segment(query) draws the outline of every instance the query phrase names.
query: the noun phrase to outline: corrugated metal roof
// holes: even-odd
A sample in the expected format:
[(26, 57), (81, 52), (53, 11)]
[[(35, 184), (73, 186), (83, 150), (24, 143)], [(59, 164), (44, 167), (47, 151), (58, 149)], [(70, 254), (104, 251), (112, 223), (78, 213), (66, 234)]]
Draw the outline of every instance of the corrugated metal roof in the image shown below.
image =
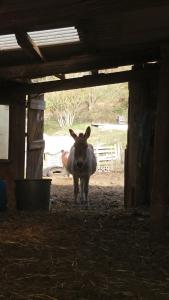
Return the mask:
[[(38, 46), (63, 44), (76, 42), (80, 41), (78, 33), (76, 28), (74, 27), (68, 27), (64, 28), (40, 31), (28, 32), (28, 33), (31, 38), (36, 44)], [(15, 34), (10, 34), (8, 35), (1, 35), (0, 38), (0, 50), (7, 50), (21, 48), (18, 44), (16, 39)]]

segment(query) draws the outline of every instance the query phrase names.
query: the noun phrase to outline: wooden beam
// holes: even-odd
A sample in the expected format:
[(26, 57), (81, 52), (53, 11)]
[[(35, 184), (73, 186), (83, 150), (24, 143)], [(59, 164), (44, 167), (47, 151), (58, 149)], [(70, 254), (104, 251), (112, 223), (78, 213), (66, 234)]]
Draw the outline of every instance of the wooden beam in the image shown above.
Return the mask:
[[(134, 60), (131, 56), (127, 59), (122, 60), (116, 57), (116, 58), (111, 54), (107, 55), (105, 52), (105, 55), (85, 55), (73, 56), (68, 59), (64, 59), (56, 61), (46, 62), (42, 64), (21, 65), (4, 67), (0, 67), (0, 78), (10, 80), (10, 79), (23, 78), (29, 79), (36, 78), (59, 74), (64, 74), (80, 72), (89, 71), (95, 69), (103, 69), (117, 67), (120, 65), (128, 65), (132, 64)], [(143, 63), (148, 61), (148, 57), (141, 57), (141, 62)], [(123, 55), (123, 59), (124, 57), (126, 55)]]
[(27, 78), (35, 78), (48, 76), (57, 74), (61, 74), (77, 72), (89, 71), (92, 67), (93, 70), (98, 63), (99, 67), (101, 64), (104, 68), (108, 67), (112, 67), (115, 64), (114, 59), (112, 64), (112, 57), (108, 56), (104, 57), (104, 56), (95, 55), (97, 56), (87, 55), (80, 55), (78, 56), (73, 56), (69, 59), (60, 60), (56, 61), (48, 62), (42, 64), (20, 65), (5, 67), (0, 67), (0, 78), (4, 79)]
[(158, 76), (158, 69), (156, 66), (152, 66), (152, 70), (134, 70), (130, 71), (118, 72), (108, 74), (90, 75), (78, 78), (68, 79), (62, 80), (52, 81), (37, 83), (33, 83), (20, 85), (15, 89), (16, 91), (28, 94), (35, 94), (66, 90), (82, 88), (112, 84), (118, 83), (127, 82), (131, 80), (135, 80), (145, 78), (151, 78), (155, 76)]
[(35, 150), (42, 149), (43, 148), (44, 150), (45, 145), (45, 141), (42, 139), (38, 139), (40, 140), (35, 140), (29, 143), (28, 148), (30, 150)]
[(65, 74), (56, 74), (55, 76), (61, 80), (64, 80), (65, 78)]
[(98, 70), (91, 70), (91, 75), (98, 75), (99, 74)]
[(31, 38), (26, 32), (19, 32), (15, 33), (15, 34), (18, 45), (23, 49), (26, 50), (27, 53), (32, 57), (38, 59), (38, 61), (44, 62), (45, 60), (45, 59), (41, 51), (34, 41)]

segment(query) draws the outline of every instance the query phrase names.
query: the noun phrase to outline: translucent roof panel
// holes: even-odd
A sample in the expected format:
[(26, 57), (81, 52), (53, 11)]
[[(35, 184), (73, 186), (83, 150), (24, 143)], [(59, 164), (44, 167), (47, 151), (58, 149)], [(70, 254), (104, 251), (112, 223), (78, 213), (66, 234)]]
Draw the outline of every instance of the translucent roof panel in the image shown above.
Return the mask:
[(32, 39), (38, 46), (47, 45), (65, 44), (66, 43), (78, 42), (79, 40), (78, 32), (77, 31), (75, 27), (68, 27), (66, 28), (54, 29), (50, 30), (36, 31), (32, 32), (28, 32), (29, 35)]
[[(36, 31), (32, 32), (28, 32), (28, 34), (31, 38), (36, 44), (38, 46), (51, 45), (64, 44), (69, 43), (76, 42), (80, 41), (78, 33), (76, 28), (74, 27), (69, 27), (65, 28), (55, 29), (50, 30)], [(15, 34), (10, 34), (8, 35), (0, 35), (0, 50), (5, 50), (21, 48), (18, 44), (16, 39)]]
[(16, 38), (14, 34), (11, 34), (7, 35), (0, 35), (0, 50), (4, 50), (13, 49), (20, 48), (20, 47), (17, 42)]

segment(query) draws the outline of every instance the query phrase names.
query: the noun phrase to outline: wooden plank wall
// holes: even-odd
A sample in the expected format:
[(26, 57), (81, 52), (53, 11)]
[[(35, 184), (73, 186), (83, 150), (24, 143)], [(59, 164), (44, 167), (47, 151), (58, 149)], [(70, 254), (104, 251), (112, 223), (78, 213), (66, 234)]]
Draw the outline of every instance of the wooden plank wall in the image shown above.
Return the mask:
[(35, 95), (29, 96), (28, 107), (28, 116), (27, 137), (27, 156), (26, 177), (28, 179), (42, 179), (43, 163), (44, 142), (43, 138), (44, 122), (44, 110), (45, 106), (44, 99), (44, 95), (42, 94), (40, 95)]
[(166, 229), (166, 221), (168, 217), (169, 197), (169, 46), (163, 49), (162, 56), (159, 78), (159, 84), (157, 100), (157, 109), (155, 129), (154, 154), (153, 163), (154, 161), (153, 178), (152, 188), (151, 223), (151, 229), (152, 235), (156, 238), (160, 238), (165, 237)]
[[(9, 160), (5, 161), (0, 161), (0, 178), (6, 181), (7, 185), (8, 207), (11, 208), (15, 208), (15, 187), (14, 180), (19, 178), (20, 179), (24, 178), (24, 158), (25, 151), (24, 153), (25, 145), (25, 103), (26, 99), (25, 95), (11, 96), (5, 93), (0, 101), (0, 103), (6, 104), (10, 104), (10, 128), (9, 137), (10, 141), (9, 146)], [(5, 103), (4, 102), (5, 98)]]

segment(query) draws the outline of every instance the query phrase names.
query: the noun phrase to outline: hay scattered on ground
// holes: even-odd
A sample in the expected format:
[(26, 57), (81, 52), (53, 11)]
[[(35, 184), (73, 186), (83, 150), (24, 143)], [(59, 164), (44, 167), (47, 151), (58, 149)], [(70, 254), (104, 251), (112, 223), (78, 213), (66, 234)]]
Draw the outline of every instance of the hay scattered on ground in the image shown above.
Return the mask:
[[(151, 243), (149, 236), (149, 215), (138, 212), (125, 212), (120, 205), (107, 210), (99, 208), (95, 209), (70, 209), (68, 200), (68, 208), (64, 210), (56, 206), (52, 213), (34, 212), (21, 212), (0, 214), (0, 299), (55, 300), (86, 300), (97, 299), (101, 300), (136, 299), (142, 300), (169, 299), (169, 238), (162, 244)], [(53, 196), (57, 189), (56, 198), (59, 199), (59, 190), (65, 188), (57, 185), (59, 179), (55, 178), (55, 184), (52, 188)], [(114, 186), (111, 190), (112, 195), (116, 195), (121, 189)], [(104, 195), (106, 190), (100, 185)], [(107, 190), (107, 197), (109, 200), (109, 190)]]

